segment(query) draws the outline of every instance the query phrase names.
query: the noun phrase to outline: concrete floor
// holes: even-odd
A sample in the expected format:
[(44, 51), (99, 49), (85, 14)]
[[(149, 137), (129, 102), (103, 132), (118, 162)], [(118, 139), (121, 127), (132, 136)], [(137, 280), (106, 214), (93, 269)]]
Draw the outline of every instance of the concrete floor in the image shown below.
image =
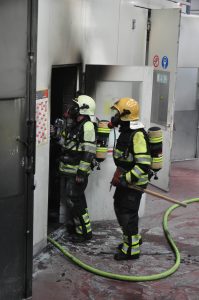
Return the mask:
[[(85, 300), (89, 299), (98, 300), (154, 300), (158, 299), (165, 300), (199, 300), (199, 224), (198, 219), (199, 207), (199, 203), (189, 204), (186, 208), (181, 207), (175, 210), (170, 217), (169, 230), (177, 245), (181, 254), (181, 264), (178, 270), (173, 274), (167, 278), (155, 281), (139, 282), (126, 282), (106, 278), (95, 275), (75, 265), (50, 243), (34, 260), (33, 287), (33, 300), (63, 300), (72, 299)], [(93, 223), (94, 238), (89, 242), (80, 246), (75, 246), (69, 241), (63, 225), (53, 233), (53, 237), (74, 255), (86, 263), (102, 270), (119, 274), (132, 275), (147, 275), (159, 273), (164, 271), (171, 267), (174, 263), (174, 256), (164, 236), (162, 225), (162, 219), (164, 212), (172, 203), (151, 196), (147, 196), (145, 211), (145, 215), (140, 220), (140, 229), (143, 239), (143, 243), (141, 247), (142, 254), (138, 260), (132, 261), (118, 262), (112, 259), (117, 245), (121, 239), (121, 231), (116, 221), (97, 222)], [(199, 160), (176, 163), (172, 165), (171, 186), (170, 192), (164, 194), (179, 200), (195, 198), (199, 198)], [(150, 186), (150, 190), (160, 191)]]

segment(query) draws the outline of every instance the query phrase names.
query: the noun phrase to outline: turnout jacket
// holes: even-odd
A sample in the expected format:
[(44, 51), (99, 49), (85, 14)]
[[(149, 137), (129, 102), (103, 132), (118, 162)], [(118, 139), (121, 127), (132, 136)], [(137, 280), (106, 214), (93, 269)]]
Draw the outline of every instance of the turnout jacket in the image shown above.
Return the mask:
[(126, 124), (120, 128), (120, 132), (121, 132), (117, 141), (116, 146), (113, 151), (113, 155), (116, 166), (121, 168), (124, 170), (124, 174), (126, 181), (130, 184), (134, 184), (142, 187), (146, 186), (149, 180), (149, 175), (151, 162), (151, 158), (149, 146), (148, 141), (148, 137), (143, 125), (139, 122), (137, 122), (137, 126), (131, 126), (133, 129), (130, 128), (129, 124)]
[(61, 156), (59, 165), (59, 169), (60, 173), (67, 175), (76, 174), (89, 175), (91, 171), (91, 165), (92, 161), (95, 156), (96, 152), (96, 140), (94, 124), (89, 120), (91, 119), (86, 118), (79, 123), (73, 128), (69, 131), (65, 130), (62, 133), (59, 143), (62, 147), (63, 156)]

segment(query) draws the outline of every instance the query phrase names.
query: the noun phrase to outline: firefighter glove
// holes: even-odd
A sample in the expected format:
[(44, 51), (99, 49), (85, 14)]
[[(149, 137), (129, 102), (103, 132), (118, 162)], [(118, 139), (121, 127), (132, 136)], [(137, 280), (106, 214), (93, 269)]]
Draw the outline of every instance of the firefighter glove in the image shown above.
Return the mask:
[(83, 173), (85, 172), (83, 172), (79, 170), (78, 169), (76, 176), (76, 182), (79, 184), (83, 184), (84, 183), (87, 176), (87, 175)]
[(118, 186), (120, 183), (120, 177), (122, 174), (121, 170), (118, 168), (117, 168), (113, 176), (111, 183), (111, 185), (116, 186)]
[(123, 175), (119, 177), (119, 185), (123, 187), (127, 187), (128, 185), (127, 180), (126, 182), (126, 177), (127, 176)]

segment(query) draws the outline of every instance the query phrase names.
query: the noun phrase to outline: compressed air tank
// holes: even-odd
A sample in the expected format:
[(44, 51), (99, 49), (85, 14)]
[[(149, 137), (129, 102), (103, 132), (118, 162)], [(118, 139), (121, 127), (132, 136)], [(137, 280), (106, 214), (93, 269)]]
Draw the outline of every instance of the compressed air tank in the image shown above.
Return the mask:
[(162, 168), (163, 164), (163, 134), (161, 128), (157, 127), (150, 127), (148, 130), (148, 135), (149, 139), (150, 149), (152, 160), (151, 168), (155, 173), (159, 171)]
[(102, 120), (98, 122), (97, 131), (96, 146), (96, 160), (99, 162), (101, 162), (105, 160), (107, 155), (108, 149), (109, 138), (110, 130), (111, 130), (108, 126), (109, 121), (103, 120)]

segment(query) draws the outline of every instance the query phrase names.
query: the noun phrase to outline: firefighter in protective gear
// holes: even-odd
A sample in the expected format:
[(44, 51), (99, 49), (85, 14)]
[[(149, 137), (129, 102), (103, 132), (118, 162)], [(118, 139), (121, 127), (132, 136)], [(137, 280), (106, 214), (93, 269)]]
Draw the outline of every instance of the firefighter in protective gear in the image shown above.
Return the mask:
[(78, 98), (74, 99), (72, 105), (65, 114), (66, 123), (66, 127), (62, 132), (59, 139), (59, 144), (61, 145), (63, 154), (60, 158), (59, 167), (59, 171), (66, 179), (66, 185), (65, 189), (67, 210), (69, 211), (70, 218), (67, 222), (67, 228), (69, 233), (72, 233), (72, 242), (82, 242), (92, 238), (91, 222), (89, 217), (85, 195), (84, 193), (88, 183), (88, 177), (91, 171), (91, 167), (92, 161), (96, 154), (96, 141), (94, 124), (91, 121), (91, 117), (94, 116), (95, 110), (95, 101), (90, 97), (86, 95), (80, 95)]
[(140, 246), (142, 242), (141, 236), (138, 231), (138, 221), (139, 219), (138, 212), (142, 195), (143, 192), (130, 188), (130, 185), (135, 185), (144, 188), (148, 185), (151, 160), (149, 146), (147, 140), (147, 135), (144, 129), (144, 125), (139, 120), (139, 105), (136, 100), (129, 98), (121, 98), (110, 108), (116, 111), (114, 118), (112, 116), (111, 123), (112, 127), (120, 126), (119, 127), (120, 134), (113, 152), (114, 161), (117, 168), (112, 180), (112, 185), (117, 187), (114, 194), (114, 207), (116, 216), (123, 233), (123, 241), (118, 247), (118, 252), (113, 256), (117, 260), (137, 259), (140, 255)]

